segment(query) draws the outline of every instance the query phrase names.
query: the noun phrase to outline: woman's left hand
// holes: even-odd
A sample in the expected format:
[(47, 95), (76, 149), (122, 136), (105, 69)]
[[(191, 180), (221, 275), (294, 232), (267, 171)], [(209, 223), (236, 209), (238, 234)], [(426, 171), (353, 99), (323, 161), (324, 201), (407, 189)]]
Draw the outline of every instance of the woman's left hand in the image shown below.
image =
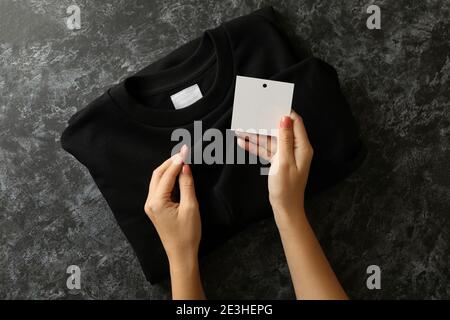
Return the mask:
[[(194, 187), (194, 180), (189, 165), (183, 163), (187, 152), (187, 147), (183, 146), (180, 152), (167, 160), (156, 169), (153, 172), (149, 187), (148, 197), (145, 204), (144, 209), (146, 213), (154, 225), (159, 235), (170, 262), (172, 259), (197, 259), (198, 250), (201, 236), (201, 225), (199, 209)], [(172, 192), (178, 176), (180, 192), (180, 203), (175, 203), (171, 198)]]

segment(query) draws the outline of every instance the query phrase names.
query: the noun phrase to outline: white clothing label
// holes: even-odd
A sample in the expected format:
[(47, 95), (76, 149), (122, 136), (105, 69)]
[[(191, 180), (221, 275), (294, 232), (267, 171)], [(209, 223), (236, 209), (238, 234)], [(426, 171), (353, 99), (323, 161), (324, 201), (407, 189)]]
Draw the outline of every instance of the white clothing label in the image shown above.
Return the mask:
[(176, 109), (181, 109), (186, 107), (194, 103), (203, 97), (199, 87), (196, 83), (193, 85), (188, 87), (170, 96), (170, 97), (175, 108)]

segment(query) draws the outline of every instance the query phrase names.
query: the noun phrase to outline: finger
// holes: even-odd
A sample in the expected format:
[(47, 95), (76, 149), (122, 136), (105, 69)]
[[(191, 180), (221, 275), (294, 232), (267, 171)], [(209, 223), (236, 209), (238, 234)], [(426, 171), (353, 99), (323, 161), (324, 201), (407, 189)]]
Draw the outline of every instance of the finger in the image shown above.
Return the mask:
[(244, 132), (236, 131), (236, 135), (240, 138), (251, 141), (254, 144), (261, 146), (271, 152), (274, 153), (276, 152), (276, 138), (271, 136), (258, 134)]
[(171, 195), (177, 177), (183, 165), (183, 161), (185, 158), (187, 148), (184, 144), (179, 153), (175, 155), (171, 158), (171, 164), (167, 168), (161, 177), (159, 182), (156, 188), (156, 192), (161, 195)]
[(149, 193), (154, 193), (155, 190), (157, 185), (158, 185), (161, 178), (164, 173), (169, 166), (171, 165), (172, 161), (172, 157), (165, 161), (158, 167), (153, 171), (152, 176), (150, 180), (149, 187)]
[(255, 144), (250, 141), (241, 139), (243, 138), (238, 137), (237, 142), (239, 146), (243, 149), (244, 149), (253, 154), (263, 158), (268, 161), (271, 161), (271, 159), (273, 155), (270, 151), (261, 146), (259, 146)]
[[(293, 120), (294, 146), (294, 152), (296, 159), (300, 159), (301, 157), (300, 158), (301, 153), (310, 148), (311, 148), (310, 141), (309, 141), (306, 129), (304, 125), (303, 119), (296, 113), (294, 111), (291, 113), (291, 117)], [(299, 165), (299, 163), (296, 164)]]
[[(270, 162), (270, 159), (276, 151), (276, 138), (271, 136), (251, 134), (253, 136), (249, 137), (246, 132), (245, 134), (239, 134), (237, 138), (238, 145), (239, 145), (244, 149), (255, 155), (262, 157)], [(246, 142), (250, 142), (247, 144)]]
[(182, 168), (181, 172), (179, 176), (180, 198), (180, 204), (185, 205), (190, 205), (197, 204), (197, 199), (195, 194), (195, 190), (194, 181), (189, 165), (185, 164)]
[(305, 126), (304, 125), (303, 118), (293, 111), (292, 110), (291, 117), (293, 121), (294, 144), (294, 148), (305, 147), (309, 147), (310, 144)]
[(288, 116), (284, 116), (281, 120), (279, 126), (278, 138), (277, 145), (277, 151), (280, 163), (286, 162), (290, 163), (294, 162), (294, 158), (293, 143), (294, 138), (292, 124), (292, 119)]

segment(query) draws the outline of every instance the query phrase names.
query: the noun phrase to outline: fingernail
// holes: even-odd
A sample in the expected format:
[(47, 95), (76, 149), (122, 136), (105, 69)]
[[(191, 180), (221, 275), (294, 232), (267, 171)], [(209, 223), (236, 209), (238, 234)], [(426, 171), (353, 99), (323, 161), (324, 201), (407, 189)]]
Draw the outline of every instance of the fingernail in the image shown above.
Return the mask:
[(290, 128), (292, 125), (292, 119), (288, 116), (283, 116), (280, 122), (280, 127), (283, 128)]
[(177, 154), (173, 157), (173, 163), (178, 165), (182, 163), (183, 163), (183, 159), (179, 153)]
[(180, 155), (182, 156), (183, 160), (185, 156), (187, 151), (187, 145), (185, 144), (181, 147), (180, 151)]
[(180, 159), (181, 160), (177, 160), (177, 164), (179, 164), (186, 161), (187, 156), (188, 148), (186, 144), (184, 144), (181, 148), (178, 154), (177, 154)]
[(188, 174), (190, 171), (190, 169), (189, 165), (185, 164), (182, 169), (182, 173), (184, 174)]

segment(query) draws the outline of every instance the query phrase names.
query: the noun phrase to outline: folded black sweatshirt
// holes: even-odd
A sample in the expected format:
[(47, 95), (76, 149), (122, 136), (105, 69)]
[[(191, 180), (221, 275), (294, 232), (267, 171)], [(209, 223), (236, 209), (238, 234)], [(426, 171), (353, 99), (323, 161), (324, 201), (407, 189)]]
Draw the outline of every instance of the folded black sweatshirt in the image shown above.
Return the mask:
[[(202, 121), (203, 130), (216, 127), (224, 134), (230, 128), (235, 77), (240, 75), (295, 83), (293, 109), (302, 116), (314, 151), (314, 155), (307, 187), (307, 195), (311, 195), (341, 180), (357, 167), (364, 155), (356, 124), (346, 101), (341, 92), (337, 75), (333, 67), (319, 59), (304, 55), (292, 45), (282, 30), (272, 8), (268, 7), (224, 23), (217, 27), (206, 31), (200, 37), (185, 44), (168, 55), (114, 86), (71, 117), (61, 139), (62, 147), (87, 167), (137, 256), (147, 279), (153, 284), (168, 275), (168, 262), (158, 234), (143, 210), (152, 171), (168, 158), (177, 141), (170, 141), (173, 129), (186, 128), (194, 137), (193, 129), (194, 121)], [(261, 175), (261, 164), (204, 163), (191, 165), (202, 219), (202, 237), (199, 255), (203, 255), (250, 223), (273, 215), (268, 199), (267, 176)], [(176, 109), (170, 96), (194, 84), (198, 85), (203, 97), (189, 106)], [(191, 141), (202, 145), (208, 142)], [(225, 145), (224, 153), (230, 151)]]

